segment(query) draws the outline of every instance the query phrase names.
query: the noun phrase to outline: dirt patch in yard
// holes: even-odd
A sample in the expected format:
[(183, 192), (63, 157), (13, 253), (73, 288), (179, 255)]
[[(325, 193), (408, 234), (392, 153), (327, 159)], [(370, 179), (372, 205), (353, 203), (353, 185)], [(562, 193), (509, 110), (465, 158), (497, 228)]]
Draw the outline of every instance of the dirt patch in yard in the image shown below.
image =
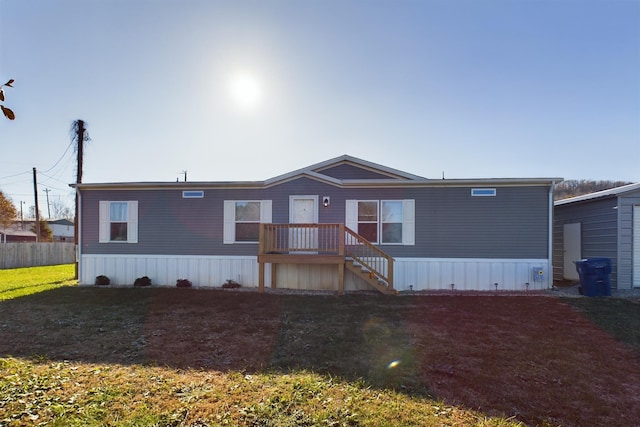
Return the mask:
[[(306, 370), (350, 380), (360, 380), (375, 388), (391, 388), (413, 396), (431, 395), (450, 404), (514, 418), (530, 425), (636, 425), (640, 417), (640, 352), (612, 336), (562, 299), (545, 296), (431, 296), (389, 297), (374, 295), (289, 295), (234, 291), (187, 289), (115, 289), (79, 288), (57, 290), (0, 303), (0, 354), (88, 362), (153, 365), (211, 371), (282, 372)], [(631, 316), (640, 316), (640, 305), (631, 307)]]
[(406, 319), (419, 360), (420, 374), (434, 394), (450, 403), (481, 410), (489, 414), (509, 414), (531, 425), (546, 423), (554, 425), (636, 425), (640, 417), (640, 360), (637, 353), (619, 342), (559, 299), (540, 297), (526, 298), (512, 297), (496, 298), (478, 297), (436, 298), (417, 300)]
[(277, 345), (282, 315), (282, 303), (280, 299), (254, 293), (226, 291), (207, 291), (188, 289), (176, 289), (158, 293), (151, 299), (144, 325), (145, 347), (144, 358), (147, 362), (181, 368), (212, 369), (222, 371), (232, 370), (255, 371), (267, 368)]

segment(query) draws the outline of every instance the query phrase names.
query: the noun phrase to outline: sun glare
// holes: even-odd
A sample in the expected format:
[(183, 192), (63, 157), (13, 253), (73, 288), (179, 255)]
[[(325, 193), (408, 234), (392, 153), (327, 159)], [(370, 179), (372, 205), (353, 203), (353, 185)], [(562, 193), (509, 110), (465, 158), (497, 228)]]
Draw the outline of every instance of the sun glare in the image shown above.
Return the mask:
[(238, 74), (231, 78), (229, 90), (232, 101), (238, 108), (244, 111), (253, 110), (260, 104), (262, 97), (262, 90), (259, 82), (253, 75), (247, 74)]

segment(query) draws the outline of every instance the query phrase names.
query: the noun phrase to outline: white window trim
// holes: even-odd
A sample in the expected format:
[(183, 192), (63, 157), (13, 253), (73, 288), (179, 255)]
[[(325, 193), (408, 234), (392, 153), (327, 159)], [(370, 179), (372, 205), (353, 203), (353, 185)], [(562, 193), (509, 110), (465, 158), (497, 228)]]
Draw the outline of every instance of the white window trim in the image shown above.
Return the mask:
[[(132, 243), (138, 243), (138, 201), (99, 201), (99, 243), (123, 244)], [(127, 241), (111, 241), (110, 228), (111, 223), (110, 218), (110, 203), (127, 203)]]
[(380, 210), (381, 202), (402, 201), (403, 216), (402, 229), (402, 243), (380, 243), (382, 230), (382, 220), (378, 211), (378, 242), (371, 242), (375, 244), (387, 246), (398, 245), (410, 246), (415, 245), (415, 199), (387, 199), (378, 201), (368, 200), (345, 200), (345, 225), (349, 228), (357, 232), (358, 230), (358, 202), (378, 202), (378, 210)]
[(235, 240), (235, 227), (236, 223), (235, 218), (235, 208), (237, 202), (256, 202), (260, 203), (260, 223), (272, 223), (272, 200), (225, 200), (223, 210), (223, 244), (255, 244), (259, 241), (252, 242), (245, 241), (239, 242)]

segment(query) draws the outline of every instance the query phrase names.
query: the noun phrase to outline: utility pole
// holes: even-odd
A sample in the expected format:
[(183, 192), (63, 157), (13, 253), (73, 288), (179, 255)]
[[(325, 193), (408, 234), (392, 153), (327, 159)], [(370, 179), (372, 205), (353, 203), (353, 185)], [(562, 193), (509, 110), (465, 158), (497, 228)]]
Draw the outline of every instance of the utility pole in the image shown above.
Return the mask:
[(36, 241), (37, 243), (40, 239), (40, 228), (39, 207), (38, 203), (37, 182), (37, 176), (36, 169), (37, 168), (33, 167), (33, 180), (34, 192), (35, 206), (36, 228)]
[(85, 136), (84, 121), (82, 120), (77, 120), (77, 134), (76, 138), (77, 148), (77, 179), (76, 183), (82, 183), (83, 165), (83, 148), (85, 140)]
[[(72, 131), (75, 131), (75, 135), (71, 138), (76, 141), (77, 163), (77, 176), (76, 183), (79, 184), (82, 182), (83, 166), (83, 151), (84, 143), (89, 141), (90, 139), (85, 129), (85, 124), (83, 120), (76, 120), (72, 126)], [(74, 236), (74, 240), (76, 248), (76, 254), (78, 254), (79, 236), (79, 222), (80, 218), (78, 189), (76, 186), (75, 205)], [(78, 258), (76, 255), (75, 270), (75, 279), (79, 279), (79, 273)]]
[(23, 210), (23, 206), (25, 203), (24, 201), (20, 201), (20, 209), (21, 225), (21, 229), (24, 230), (24, 223)]
[(184, 182), (188, 181), (187, 180), (187, 170), (184, 170), (180, 173), (184, 175)]
[(46, 194), (47, 205), (48, 211), (48, 219), (51, 219), (50, 208), (49, 197), (49, 193), (51, 190), (47, 188), (43, 189), (43, 190)]

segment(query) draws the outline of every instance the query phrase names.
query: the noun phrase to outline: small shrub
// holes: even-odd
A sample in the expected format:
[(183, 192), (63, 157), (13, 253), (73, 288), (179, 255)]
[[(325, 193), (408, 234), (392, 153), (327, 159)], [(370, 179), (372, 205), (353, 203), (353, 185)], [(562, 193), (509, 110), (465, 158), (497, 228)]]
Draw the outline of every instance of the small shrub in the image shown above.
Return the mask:
[(147, 286), (151, 286), (151, 280), (148, 276), (144, 276), (140, 278), (135, 279), (134, 286), (143, 286), (141, 287)]
[(240, 284), (232, 279), (227, 279), (225, 283), (221, 286), (226, 289), (235, 288), (240, 288), (241, 286)]
[(103, 275), (100, 275), (96, 277), (95, 281), (95, 285), (104, 286), (108, 285), (110, 284), (110, 280), (107, 276)]
[(192, 282), (186, 279), (178, 279), (176, 282), (176, 286), (180, 288), (188, 288), (192, 287)]

